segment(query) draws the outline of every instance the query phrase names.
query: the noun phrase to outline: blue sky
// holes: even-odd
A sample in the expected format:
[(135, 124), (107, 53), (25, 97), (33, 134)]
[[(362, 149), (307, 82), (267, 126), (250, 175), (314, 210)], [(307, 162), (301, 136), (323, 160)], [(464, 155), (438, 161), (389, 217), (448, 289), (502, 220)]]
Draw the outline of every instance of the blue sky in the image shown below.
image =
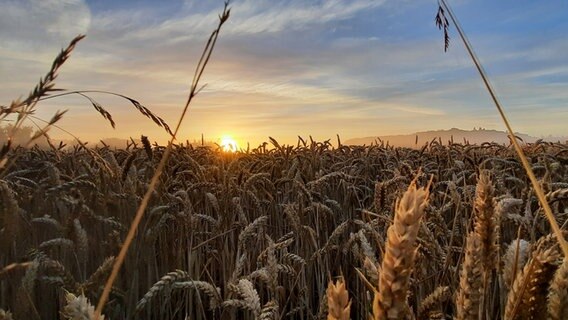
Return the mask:
[[(490, 129), (503, 129), (502, 124), (453, 27), (449, 52), (444, 53), (442, 33), (433, 25), (438, 2), (430, 0), (335, 0), (323, 1), (279, 0), (234, 0), (230, 19), (225, 26), (203, 80), (209, 85), (195, 100), (181, 133), (181, 138), (196, 139), (203, 132), (211, 141), (228, 134), (243, 142), (259, 143), (271, 136), (285, 142), (293, 142), (298, 135), (327, 139), (339, 134), (344, 138), (407, 133), (435, 129), (484, 127)], [(48, 69), (54, 56), (76, 33), (88, 34), (61, 71), (57, 86), (72, 90), (90, 89), (114, 91), (133, 97), (161, 116), (173, 126), (182, 108), (197, 59), (223, 5), (223, 1), (211, 0), (204, 1), (0, 0), (0, 105), (26, 94)], [(449, 0), (491, 78), (516, 131), (539, 136), (568, 134), (565, 123), (568, 118), (568, 2), (564, 0), (534, 1)], [(113, 115), (118, 125), (114, 132), (86, 101), (76, 98), (65, 98), (47, 101), (39, 107), (38, 115), (47, 119), (58, 109), (69, 109), (61, 126), (86, 140), (146, 135), (159, 141), (167, 136), (123, 100), (94, 95)], [(66, 138), (64, 134), (53, 131), (53, 137)]]

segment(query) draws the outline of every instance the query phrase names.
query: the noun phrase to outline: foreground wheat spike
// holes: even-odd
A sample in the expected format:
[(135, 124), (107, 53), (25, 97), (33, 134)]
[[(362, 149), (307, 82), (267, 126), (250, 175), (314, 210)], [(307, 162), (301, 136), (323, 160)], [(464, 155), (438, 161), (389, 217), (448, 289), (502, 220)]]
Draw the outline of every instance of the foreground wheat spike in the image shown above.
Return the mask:
[[(95, 311), (94, 306), (90, 304), (89, 300), (82, 294), (77, 296), (71, 293), (66, 293), (66, 305), (63, 310), (63, 315), (65, 319), (72, 320), (91, 320), (95, 319)], [(105, 319), (104, 315), (100, 315), (99, 319), (103, 320)]]
[(563, 262), (559, 268), (556, 272), (550, 286), (550, 291), (548, 297), (548, 310), (549, 316), (551, 320), (555, 320), (568, 319), (568, 259), (564, 258)]
[(482, 242), (481, 253), (482, 262), (485, 273), (489, 272), (497, 266), (497, 260), (499, 248), (498, 242), (499, 238), (499, 223), (498, 218), (495, 213), (495, 201), (493, 197), (494, 189), (488, 171), (481, 171), (476, 188), (476, 198), (474, 204), (474, 209), (475, 221), (474, 226), (475, 232), (479, 235)]
[(350, 319), (350, 312), (351, 304), (345, 282), (342, 277), (334, 283), (330, 281), (327, 288), (328, 314), (327, 320), (346, 320)]
[(387, 230), (387, 241), (378, 284), (379, 289), (374, 298), (373, 305), (373, 315), (375, 320), (390, 319), (406, 319), (410, 317), (410, 309), (407, 303), (408, 286), (409, 280), (414, 264), (416, 249), (416, 240), (420, 225), (420, 221), (428, 201), (429, 191), (425, 188), (417, 188), (414, 180), (397, 204), (393, 223)]
[(457, 315), (456, 319), (478, 319), (480, 306), (483, 268), (482, 264), (480, 263), (481, 255), (481, 242), (480, 235), (475, 232), (470, 232), (466, 241), (466, 250), (460, 276), (460, 285), (456, 300)]
[(478, 235), (481, 242), (480, 254), (479, 258), (483, 269), (483, 275), (481, 291), (482, 292), (481, 309), (483, 313), (486, 308), (487, 301), (487, 296), (486, 292), (491, 284), (491, 274), (493, 270), (498, 268), (499, 246), (499, 218), (496, 213), (496, 203), (493, 196), (494, 192), (494, 188), (491, 180), (489, 171), (483, 170), (479, 175), (476, 187), (476, 195), (474, 203), (474, 232)]
[(511, 320), (516, 319), (532, 319), (544, 317), (547, 311), (546, 298), (549, 287), (549, 283), (552, 279), (557, 266), (555, 265), (560, 256), (557, 246), (547, 247), (546, 240), (551, 241), (553, 237), (544, 237), (536, 244), (537, 248), (533, 253), (532, 257), (517, 276), (508, 295), (505, 311), (505, 319)]

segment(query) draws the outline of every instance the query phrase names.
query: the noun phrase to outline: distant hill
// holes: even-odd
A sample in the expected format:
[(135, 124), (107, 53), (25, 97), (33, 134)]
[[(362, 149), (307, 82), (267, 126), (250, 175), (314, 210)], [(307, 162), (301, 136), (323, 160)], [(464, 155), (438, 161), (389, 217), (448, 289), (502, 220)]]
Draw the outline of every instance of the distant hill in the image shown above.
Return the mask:
[[(386, 142), (388, 141), (390, 145), (401, 147), (421, 147), (427, 142), (437, 139), (441, 139), (442, 143), (446, 145), (452, 138), (455, 143), (463, 143), (467, 141), (471, 144), (480, 144), (486, 142), (493, 142), (501, 144), (509, 144), (508, 134), (503, 131), (482, 129), (474, 130), (465, 130), (453, 128), (448, 130), (441, 130), (418, 132), (405, 135), (394, 135), (367, 137), (350, 139), (344, 142), (346, 145), (369, 145), (372, 143), (376, 143), (380, 140)], [(520, 133), (516, 133), (517, 137), (521, 138), (525, 143), (532, 143), (538, 140), (539, 138)], [(542, 140), (555, 142), (558, 141), (566, 142), (567, 137), (554, 137), (550, 136)], [(415, 142), (418, 136), (418, 143)]]

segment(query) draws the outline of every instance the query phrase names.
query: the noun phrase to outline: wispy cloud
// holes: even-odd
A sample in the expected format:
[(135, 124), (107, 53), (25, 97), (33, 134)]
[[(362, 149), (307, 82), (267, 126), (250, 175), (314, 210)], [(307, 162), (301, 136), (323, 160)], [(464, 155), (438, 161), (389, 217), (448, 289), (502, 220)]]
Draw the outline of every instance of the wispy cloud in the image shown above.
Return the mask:
[(4, 0), (1, 2), (2, 8), (0, 23), (0, 38), (3, 43), (13, 43), (34, 40), (33, 44), (45, 45), (49, 41), (56, 41), (72, 37), (79, 33), (84, 33), (88, 30), (91, 20), (91, 16), (89, 8), (83, 0), (32, 0), (16, 1)]

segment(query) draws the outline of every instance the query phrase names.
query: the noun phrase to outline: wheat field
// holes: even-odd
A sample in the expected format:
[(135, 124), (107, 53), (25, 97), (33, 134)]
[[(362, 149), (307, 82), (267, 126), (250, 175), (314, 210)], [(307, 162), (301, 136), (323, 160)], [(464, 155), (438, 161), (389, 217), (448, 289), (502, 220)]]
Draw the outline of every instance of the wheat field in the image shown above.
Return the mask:
[[(162, 146), (143, 136), (118, 149), (107, 146), (89, 147), (72, 134), (77, 143), (71, 146), (51, 143), (48, 133), (66, 113), (57, 111), (48, 122), (34, 116), (38, 103), (46, 99), (73, 94), (87, 98), (98, 113), (114, 128), (113, 116), (85, 91), (56, 92), (55, 81), (59, 71), (83, 35), (74, 38), (27, 97), (0, 108), (0, 120), (14, 122), (9, 138), (0, 148), (0, 320), (43, 319), (223, 319), (263, 320), (274, 319), (380, 320), (387, 319), (568, 319), (568, 245), (565, 240), (568, 217), (568, 144), (539, 141), (522, 144), (518, 142), (483, 69), (449, 8), (442, 0), (436, 20), (448, 47), (448, 11), (509, 132), (511, 145), (484, 143), (480, 145), (435, 139), (415, 148), (394, 147), (380, 140), (369, 146), (342, 145), (339, 135), (336, 144), (299, 137), (295, 145), (284, 145), (272, 138), (257, 148), (228, 153), (221, 148), (178, 142), (177, 134), (193, 98), (201, 91), (200, 81), (221, 30), (230, 13), (227, 2), (199, 60), (183, 112), (172, 129), (164, 120), (133, 98), (110, 92), (101, 92), (127, 99), (134, 108), (169, 133), (169, 144)], [(30, 119), (46, 123), (23, 146), (12, 145), (12, 134)], [(41, 137), (47, 138), (49, 148), (31, 147)]]
[[(421, 149), (394, 148), (387, 145), (333, 147), (329, 144), (299, 139), (297, 146), (265, 145), (247, 152), (227, 153), (213, 148), (176, 145), (152, 199), (103, 312), (107, 319), (327, 319), (478, 319), (566, 319), (567, 294), (566, 265), (523, 169), (510, 147), (494, 144), (474, 145), (430, 142)], [(14, 149), (17, 160), (0, 182), (0, 266), (7, 266), (0, 273), (0, 306), (13, 314), (13, 319), (75, 319), (73, 305), (89, 314), (85, 297), (93, 304), (99, 298), (113, 261), (164, 148), (132, 142), (122, 149), (76, 147), (58, 150)], [(525, 145), (525, 151), (561, 226), (568, 222), (565, 207), (568, 190), (566, 166), (568, 145), (541, 142)], [(5, 312), (0, 318), (11, 319)]]

